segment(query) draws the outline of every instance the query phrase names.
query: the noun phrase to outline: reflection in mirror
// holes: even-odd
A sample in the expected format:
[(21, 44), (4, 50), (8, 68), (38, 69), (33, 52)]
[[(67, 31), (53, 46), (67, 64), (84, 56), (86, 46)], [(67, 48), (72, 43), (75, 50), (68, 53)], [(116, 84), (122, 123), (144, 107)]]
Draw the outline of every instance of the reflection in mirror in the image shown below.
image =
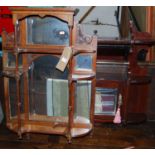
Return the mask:
[(69, 45), (69, 28), (66, 22), (63, 21), (53, 17), (47, 17), (43, 18), (37, 17), (31, 17), (27, 18), (27, 43), (30, 44), (44, 44), (61, 45)]
[[(15, 67), (15, 59), (16, 59), (14, 54), (10, 52), (8, 52), (8, 62), (7, 66), (10, 67)], [(20, 53), (19, 57), (19, 61), (18, 61), (20, 68), (22, 65), (22, 55)]]
[[(64, 121), (64, 117), (66, 117), (67, 119), (68, 113), (68, 77), (69, 71), (67, 67), (64, 72), (58, 71), (55, 67), (59, 60), (59, 58), (55, 56), (47, 55), (49, 56), (42, 56), (34, 60), (33, 62), (29, 68), (29, 95), (30, 103), (29, 101), (30, 113), (30, 119), (32, 119), (39, 120), (45, 118), (43, 117), (56, 116), (60, 116), (60, 120), (58, 121)], [(49, 121), (52, 121), (52, 118), (48, 118), (45, 120)], [(33, 116), (38, 116), (36, 117), (31, 117)], [(63, 115), (63, 119), (61, 119), (62, 117)]]
[(77, 55), (75, 58), (75, 63), (76, 61), (75, 68), (77, 70), (88, 71), (92, 70), (92, 56), (90, 55)]
[(90, 111), (91, 95), (91, 81), (87, 81), (83, 80), (84, 81), (79, 81), (76, 83), (76, 87), (75, 96), (76, 94), (75, 103), (75, 118), (74, 122), (78, 121), (79, 119), (79, 122), (87, 123), (91, 122), (90, 121), (89, 115), (90, 113), (89, 109)]
[[(10, 93), (9, 97), (9, 101), (10, 111), (11, 116), (10, 117), (12, 118), (16, 118), (17, 120), (17, 96), (16, 91), (17, 93), (16, 84), (16, 80), (12, 78), (10, 78), (9, 81), (9, 95)], [(21, 102), (20, 107), (20, 111), (22, 115), (21, 119), (22, 118), (23, 120), (24, 106), (24, 88), (23, 90), (24, 86), (24, 80), (23, 76), (21, 76), (20, 85), (20, 104)]]
[(95, 109), (95, 114), (106, 115), (115, 115), (117, 103), (117, 99), (118, 91), (115, 87), (115, 89), (109, 88), (96, 88), (96, 94)]

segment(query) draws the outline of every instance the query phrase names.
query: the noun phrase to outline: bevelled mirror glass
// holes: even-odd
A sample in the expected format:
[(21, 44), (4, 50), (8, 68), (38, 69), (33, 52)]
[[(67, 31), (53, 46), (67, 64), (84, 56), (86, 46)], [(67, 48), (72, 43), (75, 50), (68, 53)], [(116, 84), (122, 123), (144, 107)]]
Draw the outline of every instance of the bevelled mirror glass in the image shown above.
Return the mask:
[(76, 56), (75, 59), (75, 70), (78, 71), (91, 71), (92, 69), (93, 62), (92, 61), (92, 56), (90, 55), (84, 55), (80, 54)]
[[(47, 56), (43, 56), (39, 57), (34, 60), (29, 68), (29, 95), (30, 119), (39, 121), (44, 119), (47, 120), (45, 121), (50, 121), (54, 120), (49, 116), (60, 116), (58, 121), (67, 121), (68, 117), (68, 75), (69, 71), (67, 67), (64, 72), (58, 71), (55, 67), (59, 59), (59, 57), (49, 55)], [(50, 118), (49, 119), (45, 119), (48, 117)]]
[(43, 18), (35, 16), (36, 17), (32, 16), (27, 18), (27, 43), (30, 44), (39, 44), (56, 45), (69, 45), (69, 28), (67, 23), (57, 18), (53, 17), (45, 17)]

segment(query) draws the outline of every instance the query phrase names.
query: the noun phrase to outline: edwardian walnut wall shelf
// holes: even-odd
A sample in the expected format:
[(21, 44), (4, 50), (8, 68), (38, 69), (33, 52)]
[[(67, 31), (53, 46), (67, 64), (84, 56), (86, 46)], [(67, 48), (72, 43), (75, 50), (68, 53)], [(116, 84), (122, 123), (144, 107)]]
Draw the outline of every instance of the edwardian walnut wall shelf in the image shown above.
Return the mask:
[(96, 54), (97, 41), (96, 37), (85, 36), (81, 31), (79, 25), (74, 23), (74, 10), (58, 8), (28, 8), (20, 7), (18, 8), (12, 8), (13, 18), (13, 23), (15, 27), (15, 32), (11, 34), (7, 34), (4, 30), (2, 35), (3, 39), (3, 68), (5, 92), (6, 118), (8, 128), (18, 133), (20, 139), (23, 133), (34, 132), (65, 135), (68, 139), (70, 141), (72, 137), (75, 137), (87, 134), (93, 129), (93, 123), (95, 95)]

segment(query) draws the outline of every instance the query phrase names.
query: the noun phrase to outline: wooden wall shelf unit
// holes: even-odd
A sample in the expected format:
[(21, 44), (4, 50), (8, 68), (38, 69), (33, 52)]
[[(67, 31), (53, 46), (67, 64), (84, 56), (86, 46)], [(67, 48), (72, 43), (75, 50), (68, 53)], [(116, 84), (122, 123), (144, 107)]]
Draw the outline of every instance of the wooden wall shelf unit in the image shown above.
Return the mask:
[[(15, 32), (10, 34), (4, 31), (2, 32), (3, 42), (3, 66), (5, 103), (6, 111), (6, 120), (8, 128), (18, 133), (18, 134), (21, 139), (23, 133), (35, 132), (51, 134), (58, 134), (66, 136), (70, 142), (72, 137), (75, 137), (85, 135), (93, 129), (94, 121), (95, 86), (96, 76), (96, 61), (97, 39), (96, 37), (85, 35), (81, 32), (80, 27), (74, 20), (74, 10), (66, 8), (29, 8), (20, 7), (16, 8), (11, 8), (13, 16), (13, 23), (15, 27)], [(59, 60), (61, 60), (61, 68), (67, 61), (67, 56), (70, 52), (70, 57), (69, 62), (63, 72), (55, 68)]]
[[(132, 22), (130, 22), (130, 39), (112, 38), (109, 39), (101, 38), (98, 39), (97, 69), (97, 76), (96, 87), (104, 89), (116, 89), (117, 91), (116, 98), (115, 102), (110, 100), (109, 99), (105, 101), (101, 101), (100, 108), (100, 113), (95, 113), (95, 120), (98, 122), (112, 122), (115, 116), (118, 104), (118, 95), (121, 94), (122, 96), (122, 100), (121, 111), (122, 121), (126, 123), (133, 122), (141, 122), (147, 120), (148, 95), (148, 88), (151, 82), (151, 77), (149, 73), (149, 65), (144, 65), (149, 63), (145, 59), (148, 52), (149, 48), (155, 44), (155, 41), (148, 32), (140, 32), (136, 30)], [(104, 104), (113, 104), (112, 108), (114, 112), (110, 113), (105, 113), (104, 108)]]

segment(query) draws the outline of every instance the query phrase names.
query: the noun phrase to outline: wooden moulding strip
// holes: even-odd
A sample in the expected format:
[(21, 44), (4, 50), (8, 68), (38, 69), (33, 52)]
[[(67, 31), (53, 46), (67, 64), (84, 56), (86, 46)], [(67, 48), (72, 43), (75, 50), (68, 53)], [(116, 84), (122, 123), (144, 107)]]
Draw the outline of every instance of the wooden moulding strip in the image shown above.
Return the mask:
[[(56, 128), (49, 126), (33, 125), (26, 124), (22, 126), (21, 127), (21, 133), (34, 132), (40, 133), (55, 134), (65, 134), (66, 132), (66, 127), (54, 127)], [(7, 127), (11, 130), (15, 132), (18, 132), (18, 124), (16, 123), (7, 123)]]
[(69, 13), (64, 11), (60, 12), (52, 10), (37, 10), (31, 9), (33, 10), (16, 10), (14, 11), (13, 9), (13, 24), (15, 24), (17, 20), (21, 20), (31, 15), (32, 17), (32, 15), (35, 16), (35, 15), (41, 17), (49, 16), (53, 16), (58, 18), (62, 20), (67, 22), (69, 26), (72, 26), (73, 24), (73, 16), (74, 12), (69, 12)]
[(76, 45), (72, 48), (76, 51), (78, 52), (76, 53), (75, 51), (75, 54), (84, 53), (94, 53), (96, 50), (97, 49), (89, 45), (83, 44), (74, 44)]
[[(31, 127), (32, 125), (32, 129), (37, 128), (43, 129), (43, 131), (45, 127), (45, 131), (46, 133), (46, 128), (50, 128), (51, 130), (53, 127), (55, 131), (56, 128), (60, 128), (67, 129), (68, 123), (68, 122), (67, 118), (59, 117), (52, 117), (37, 115), (34, 117), (37, 119), (33, 119), (35, 118), (31, 116), (30, 118), (32, 118), (26, 123), (25, 123), (24, 114), (21, 114), (21, 127), (23, 131), (23, 128), (26, 132), (30, 130), (31, 132)], [(84, 121), (88, 121), (85, 119), (86, 120), (81, 122), (83, 123), (79, 122), (81, 121), (76, 122), (74, 122), (78, 120), (74, 120), (72, 127), (73, 128), (90, 129), (92, 128), (92, 124)], [(10, 123), (8, 123), (8, 127), (13, 130), (16, 130), (17, 124), (18, 123), (17, 116), (13, 117), (12, 116)], [(59, 122), (54, 121), (57, 119), (59, 119)], [(45, 120), (49, 120), (47, 121), (45, 123)], [(47, 118), (49, 119), (46, 119)]]
[(95, 104), (95, 95), (93, 94), (96, 94), (96, 79), (95, 77), (92, 81), (91, 86), (92, 89), (91, 94), (91, 101), (90, 114), (90, 120), (93, 125), (94, 123), (94, 118)]
[(9, 90), (9, 79), (8, 78), (4, 78), (4, 89), (5, 87), (4, 91), (5, 99), (5, 103), (6, 117), (6, 121), (9, 122), (10, 120), (10, 112), (9, 99), (9, 92), (8, 94)]
[[(58, 124), (57, 126), (49, 126), (50, 123), (48, 121), (48, 124), (44, 125), (43, 124), (37, 125), (40, 123), (32, 122), (31, 123), (29, 122), (28, 124), (24, 124), (23, 125), (24, 121), (21, 126), (21, 133), (32, 132), (43, 133), (52, 134), (56, 134), (65, 135), (67, 131), (67, 125), (63, 126), (60, 125), (62, 124)], [(72, 125), (74, 126), (70, 129), (73, 130), (71, 129), (76, 129), (76, 131), (86, 130), (90, 131), (92, 128), (92, 124), (83, 124), (77, 123)], [(13, 132), (18, 132), (18, 125), (17, 121), (15, 121), (13, 122), (7, 123), (7, 127), (11, 130), (15, 131)]]
[(19, 47), (18, 50), (19, 53), (26, 53), (41, 54), (60, 54), (58, 55), (62, 54), (63, 50), (65, 46), (60, 46), (56, 47), (50, 46), (52, 47), (48, 47), (48, 45), (45, 46), (41, 45), (42, 46), (36, 45), (34, 49), (34, 47), (25, 46), (23, 47)]
[[(153, 16), (154, 12), (154, 7), (153, 6), (149, 6), (147, 7), (146, 8), (146, 31), (152, 34), (152, 37), (154, 37), (154, 14)], [(147, 56), (147, 58), (145, 58), (149, 61), (152, 61), (153, 59), (153, 54), (154, 56), (153, 50), (155, 49), (152, 48), (150, 49), (149, 50)]]
[(85, 74), (86, 75), (82, 74), (73, 74), (72, 79), (72, 81), (76, 81), (87, 80), (91, 80), (95, 78), (96, 74), (95, 73), (89, 74), (87, 72), (87, 75)]

